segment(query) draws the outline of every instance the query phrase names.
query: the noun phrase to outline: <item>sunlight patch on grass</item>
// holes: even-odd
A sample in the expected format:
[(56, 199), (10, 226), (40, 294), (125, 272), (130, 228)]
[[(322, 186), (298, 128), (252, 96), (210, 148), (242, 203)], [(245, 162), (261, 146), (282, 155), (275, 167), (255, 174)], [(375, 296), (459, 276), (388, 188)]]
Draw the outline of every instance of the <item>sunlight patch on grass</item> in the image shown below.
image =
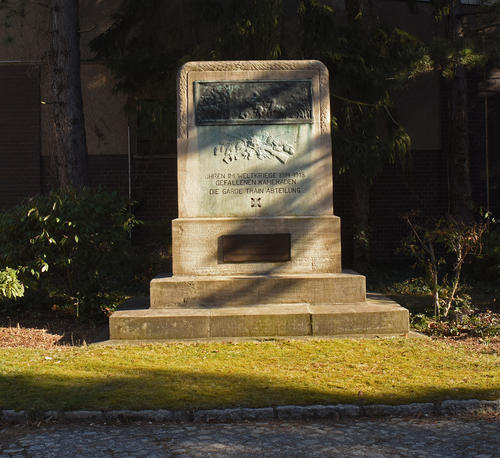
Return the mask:
[(419, 339), (383, 339), (377, 340), (279, 341), (262, 342), (175, 344), (117, 347), (62, 347), (49, 350), (23, 349), (0, 349), (0, 409), (106, 409), (203, 408), (245, 406), (254, 407), (285, 404), (384, 403), (394, 404), (465, 398), (495, 399), (500, 397), (500, 371), (498, 355), (480, 354), (434, 341)]

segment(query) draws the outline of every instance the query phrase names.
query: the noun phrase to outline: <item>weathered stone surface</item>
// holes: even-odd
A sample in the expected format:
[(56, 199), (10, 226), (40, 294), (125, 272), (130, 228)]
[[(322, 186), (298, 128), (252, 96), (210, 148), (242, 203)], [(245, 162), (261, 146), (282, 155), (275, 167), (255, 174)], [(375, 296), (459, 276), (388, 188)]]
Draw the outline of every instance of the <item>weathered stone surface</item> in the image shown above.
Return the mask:
[(373, 405), (363, 406), (361, 409), (361, 415), (365, 417), (371, 417), (375, 418), (386, 417), (402, 417), (415, 416), (430, 415), (435, 413), (434, 403), (413, 403), (406, 405)]
[(2, 410), (4, 411), (0, 411), (0, 419), (2, 422), (9, 423), (18, 423), (23, 422), (27, 420), (27, 415), (25, 411), (21, 410), (22, 411), (8, 410)]
[[(172, 339), (176, 340), (245, 337), (316, 336), (330, 335), (334, 336), (387, 335), (406, 334), (408, 325), (408, 314), (394, 303), (390, 304), (371, 300), (356, 303), (315, 306), (307, 304), (275, 304), (228, 307), (170, 308), (115, 312), (110, 319), (110, 339), (145, 340)], [(325, 320), (328, 324), (326, 331), (317, 324)], [(380, 325), (382, 314), (384, 326)]]
[[(474, 400), (448, 400), (441, 403), (446, 408), (440, 408), (439, 403), (418, 403), (398, 405), (383, 405), (379, 404), (363, 406), (348, 404), (299, 406), (291, 405), (256, 408), (236, 408), (200, 410), (129, 410), (107, 411), (70, 411), (62, 412), (46, 411), (38, 412), (38, 417), (45, 419), (50, 418), (62, 423), (78, 422), (82, 420), (93, 420), (99, 423), (111, 420), (164, 422), (207, 423), (225, 423), (258, 420), (302, 420), (314, 418), (346, 419), (353, 418), (372, 418), (423, 417), (430, 416), (459, 417), (463, 415), (500, 414), (500, 400)], [(29, 421), (25, 411), (0, 410), (0, 420), (5, 423), (17, 424)]]
[(313, 335), (321, 336), (334, 335), (368, 335), (407, 334), (409, 327), (409, 314), (407, 309), (401, 307), (393, 301), (380, 295), (370, 294), (366, 301), (355, 304), (337, 305), (325, 305), (311, 306)]
[(295, 303), (326, 304), (361, 302), (365, 300), (365, 277), (351, 273), (328, 274), (250, 275), (216, 276), (170, 276), (158, 277), (152, 280), (150, 290), (151, 294), (150, 303), (152, 308), (183, 307), (221, 307), (248, 306), (254, 304), (291, 304)]
[[(340, 219), (333, 215), (311, 217), (208, 218), (180, 218), (173, 221), (172, 226), (173, 243), (172, 250), (174, 275), (223, 275), (281, 273), (341, 273)], [(220, 239), (224, 235), (247, 234), (275, 234), (288, 232), (291, 236), (291, 258), (289, 262), (224, 263), (222, 257)]]
[(360, 407), (353, 405), (342, 405), (323, 405), (301, 406), (280, 406), (276, 407), (277, 415), (280, 420), (302, 419), (319, 418), (325, 418), (337, 420), (360, 417)]
[(146, 309), (142, 310), (135, 310), (115, 312), (110, 318), (109, 322), (110, 330), (110, 339), (144, 340), (151, 339), (188, 339), (205, 338), (209, 336), (209, 315), (206, 310), (190, 309), (173, 309), (169, 310), (159, 309)]
[(307, 304), (301, 305), (296, 304), (291, 306), (281, 305), (264, 306), (239, 308), (223, 309), (211, 312), (210, 323), (210, 337), (243, 337), (288, 336), (292, 335), (297, 336), (306, 336), (311, 334), (310, 323), (310, 314)]
[(145, 410), (140, 412), (145, 420), (163, 422), (186, 422), (191, 421), (192, 417), (191, 412), (184, 410), (173, 410), (160, 409), (156, 410)]
[(500, 400), (489, 401), (485, 400), (469, 399), (471, 400), (451, 400), (443, 401), (438, 408), (440, 413), (443, 415), (470, 414), (497, 413), (500, 411)]
[(102, 411), (93, 411), (81, 410), (79, 411), (69, 411), (61, 413), (60, 419), (61, 418), (68, 421), (85, 421), (93, 419), (96, 420), (103, 420), (104, 416)]
[(272, 407), (268, 407), (264, 408), (247, 408), (225, 409), (216, 409), (195, 411), (193, 415), (193, 421), (196, 423), (210, 423), (215, 422), (219, 423), (224, 422), (240, 421), (259, 420), (272, 420), (274, 417), (274, 411)]
[(173, 410), (160, 409), (156, 410), (119, 410), (103, 411), (103, 417), (108, 421), (114, 421), (118, 420), (123, 421), (144, 421), (167, 422), (186, 422), (191, 421), (191, 415), (189, 411), (185, 410)]
[(110, 338), (131, 340), (212, 338), (227, 337), (251, 337), (301, 335), (310, 335), (310, 318), (307, 305), (293, 304), (294, 305), (260, 306), (232, 308), (164, 309), (155, 309), (117, 312), (110, 318)]
[[(202, 217), (304, 215), (329, 215), (333, 214), (332, 189), (332, 170), (328, 71), (320, 61), (189, 62), (180, 69), (178, 80), (178, 145), (179, 217)], [(305, 85), (309, 88), (305, 99), (297, 91), (290, 97), (288, 85)], [(209, 83), (214, 87), (203, 88), (201, 116), (199, 107), (200, 97), (194, 97), (195, 88)], [(252, 91), (243, 87), (249, 84), (256, 86)]]

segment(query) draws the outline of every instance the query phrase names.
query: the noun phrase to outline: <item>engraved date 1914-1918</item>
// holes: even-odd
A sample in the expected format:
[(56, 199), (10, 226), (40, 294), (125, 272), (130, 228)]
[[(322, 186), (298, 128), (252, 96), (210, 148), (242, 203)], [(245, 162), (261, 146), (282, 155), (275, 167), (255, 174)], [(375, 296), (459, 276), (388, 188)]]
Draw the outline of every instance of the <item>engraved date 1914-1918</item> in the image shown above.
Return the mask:
[(214, 148), (214, 156), (222, 155), (222, 161), (228, 164), (239, 159), (248, 160), (256, 159), (260, 160), (275, 159), (283, 164), (287, 162), (290, 157), (295, 153), (295, 147), (287, 142), (267, 134), (253, 135), (247, 138), (237, 138), (223, 142)]

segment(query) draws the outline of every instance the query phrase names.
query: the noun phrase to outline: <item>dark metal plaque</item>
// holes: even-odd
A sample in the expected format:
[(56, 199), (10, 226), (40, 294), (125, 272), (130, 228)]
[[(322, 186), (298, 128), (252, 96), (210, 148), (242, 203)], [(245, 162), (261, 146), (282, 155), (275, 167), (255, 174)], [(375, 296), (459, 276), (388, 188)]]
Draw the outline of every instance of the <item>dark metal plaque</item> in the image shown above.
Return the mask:
[(194, 81), (195, 115), (197, 125), (238, 124), (277, 124), (312, 123), (313, 118), (312, 109), (312, 85), (311, 80), (277, 80), (273, 81)]
[(291, 260), (291, 241), (290, 234), (286, 233), (280, 233), (276, 234), (245, 234), (227, 235), (221, 237), (222, 259), (224, 263), (264, 262), (283, 262)]

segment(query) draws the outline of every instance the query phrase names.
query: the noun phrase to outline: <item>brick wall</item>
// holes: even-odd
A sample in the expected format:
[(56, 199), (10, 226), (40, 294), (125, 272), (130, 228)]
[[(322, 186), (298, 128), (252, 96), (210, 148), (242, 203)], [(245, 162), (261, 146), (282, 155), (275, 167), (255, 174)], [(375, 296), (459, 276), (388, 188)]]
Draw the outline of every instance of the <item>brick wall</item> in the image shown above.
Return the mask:
[[(394, 250), (400, 245), (400, 241), (408, 232), (400, 216), (416, 208), (424, 217), (437, 218), (445, 215), (448, 209), (448, 177), (446, 152), (448, 130), (446, 88), (443, 82), (441, 93), (441, 125), (443, 144), (441, 151), (413, 151), (411, 155), (411, 167), (405, 172), (397, 168), (388, 167), (372, 186), (370, 200), (371, 252), (372, 260), (381, 262), (394, 260), (397, 256)], [(486, 207), (485, 139), (485, 108), (484, 97), (479, 95), (478, 85), (482, 78), (480, 73), (470, 75), (468, 82), (470, 153), (470, 170), (473, 199), (477, 207)], [(500, 128), (500, 94), (488, 96), (489, 139), (490, 210), (496, 217), (500, 216)], [(352, 190), (343, 177), (336, 177), (334, 184), (334, 202), (335, 214), (342, 218), (342, 245), (344, 266), (349, 267), (352, 259)]]
[[(479, 72), (471, 75), (468, 82), (469, 114), (470, 156), (470, 165), (472, 192), (474, 201), (478, 206), (486, 208), (486, 169), (485, 114), (485, 98), (479, 94), (478, 86), (484, 76)], [(489, 152), (488, 157), (490, 181), (490, 209), (498, 218), (500, 214), (500, 128), (500, 93), (489, 95), (487, 103), (488, 108), (489, 144)]]
[[(400, 240), (409, 232), (401, 216), (413, 210), (419, 210), (421, 215), (429, 218), (442, 216), (446, 211), (446, 200), (447, 190), (445, 165), (441, 151), (412, 151), (409, 166), (404, 170), (397, 167), (387, 167), (383, 173), (374, 182), (370, 191), (370, 212), (369, 219), (371, 230), (371, 257), (374, 262), (384, 262), (393, 260), (399, 256), (394, 252), (400, 245)], [(342, 238), (343, 264), (346, 268), (351, 266), (352, 254), (352, 187), (341, 177), (336, 177), (334, 183), (334, 204), (335, 214), (342, 219)]]
[(0, 64), (0, 208), (5, 208), (15, 205), (24, 199), (40, 192), (40, 112), (39, 69), (36, 65)]
[(139, 202), (138, 213), (141, 218), (154, 219), (172, 219), (177, 217), (177, 161), (176, 157), (165, 157), (167, 158), (135, 159), (132, 164), (132, 197)]
[[(88, 156), (89, 177), (90, 185), (95, 186), (101, 185), (119, 192), (124, 196), (128, 195), (128, 161), (126, 155), (103, 155), (101, 156), (93, 155)], [(41, 161), (41, 167), (42, 173), (41, 175), (42, 191), (46, 192), (55, 187), (55, 175), (52, 170), (49, 157), (42, 156)]]
[[(176, 158), (154, 158), (152, 159), (132, 159), (131, 166), (132, 199), (138, 201), (137, 214), (141, 219), (172, 219), (177, 217), (177, 195)], [(88, 157), (90, 184), (94, 186), (101, 186), (118, 191), (124, 196), (128, 196), (128, 155), (91, 155)], [(51, 171), (49, 158), (42, 156), (42, 188), (45, 193), (55, 184), (54, 176)]]

